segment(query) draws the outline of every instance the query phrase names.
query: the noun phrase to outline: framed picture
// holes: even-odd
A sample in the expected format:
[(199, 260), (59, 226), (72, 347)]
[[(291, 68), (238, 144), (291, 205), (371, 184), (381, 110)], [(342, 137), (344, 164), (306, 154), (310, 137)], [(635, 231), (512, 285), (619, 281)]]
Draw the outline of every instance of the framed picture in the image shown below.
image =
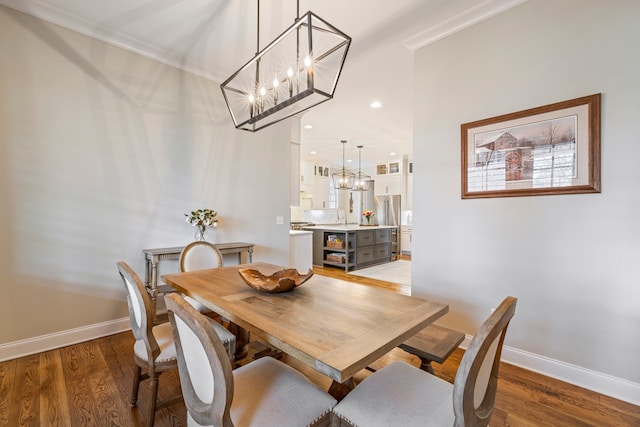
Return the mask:
[(389, 173), (400, 173), (399, 162), (395, 162), (393, 163), (389, 163)]
[(477, 121), (461, 125), (462, 160), (462, 199), (563, 194), (600, 193), (600, 113), (601, 93), (588, 96)]
[(329, 169), (328, 167), (324, 167), (323, 172), (323, 176), (328, 177), (329, 175)]
[(385, 164), (380, 164), (378, 165), (377, 166), (377, 175), (383, 175), (387, 173), (387, 165)]

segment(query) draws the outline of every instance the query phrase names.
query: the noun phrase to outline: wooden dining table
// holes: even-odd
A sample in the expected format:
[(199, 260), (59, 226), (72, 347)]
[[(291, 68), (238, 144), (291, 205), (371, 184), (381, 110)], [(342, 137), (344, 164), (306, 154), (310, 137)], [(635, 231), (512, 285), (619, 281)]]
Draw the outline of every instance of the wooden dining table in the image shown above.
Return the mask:
[(387, 290), (353, 283), (333, 278), (315, 275), (302, 285), (284, 293), (265, 293), (249, 287), (238, 273), (241, 268), (254, 268), (268, 276), (284, 267), (260, 262), (241, 265), (165, 275), (161, 278), (169, 285), (199, 302), (274, 347), (334, 380), (329, 392), (339, 399), (354, 387), (352, 376), (449, 311), (448, 305), (425, 299), (403, 295)]

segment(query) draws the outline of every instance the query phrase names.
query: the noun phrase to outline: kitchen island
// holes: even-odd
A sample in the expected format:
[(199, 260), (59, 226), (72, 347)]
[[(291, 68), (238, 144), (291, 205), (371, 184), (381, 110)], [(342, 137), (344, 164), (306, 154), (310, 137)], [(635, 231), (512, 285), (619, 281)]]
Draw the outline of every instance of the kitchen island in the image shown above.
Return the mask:
[(342, 268), (346, 271), (355, 270), (378, 264), (390, 262), (397, 259), (399, 244), (398, 226), (362, 226), (355, 224), (347, 225), (319, 225), (302, 228), (313, 232), (313, 265)]

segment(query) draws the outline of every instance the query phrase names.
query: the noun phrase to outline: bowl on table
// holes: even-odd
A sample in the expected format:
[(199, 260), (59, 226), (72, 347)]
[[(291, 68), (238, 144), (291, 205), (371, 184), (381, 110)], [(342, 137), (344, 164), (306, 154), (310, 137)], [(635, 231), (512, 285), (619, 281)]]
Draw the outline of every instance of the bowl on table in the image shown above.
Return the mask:
[(239, 270), (240, 275), (247, 285), (262, 292), (273, 293), (278, 293), (290, 291), (305, 282), (314, 275), (311, 269), (305, 274), (301, 274), (294, 268), (289, 268), (278, 271), (268, 276), (266, 276), (258, 270), (249, 268)]

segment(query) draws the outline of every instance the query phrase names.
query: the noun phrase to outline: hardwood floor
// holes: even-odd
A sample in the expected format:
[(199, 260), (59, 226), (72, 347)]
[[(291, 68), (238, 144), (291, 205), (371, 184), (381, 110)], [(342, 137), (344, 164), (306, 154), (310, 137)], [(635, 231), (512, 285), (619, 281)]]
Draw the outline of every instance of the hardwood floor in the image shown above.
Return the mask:
[[(132, 357), (133, 337), (129, 331), (107, 337), (0, 363), (0, 426), (138, 426), (144, 424), (149, 388), (145, 381), (141, 386), (138, 406), (131, 409), (129, 402), (134, 366)], [(507, 364), (502, 364), (492, 426), (640, 426), (640, 407), (601, 395)], [(316, 274), (327, 275), (370, 286), (375, 286), (405, 293), (407, 289), (399, 285), (349, 275), (337, 269), (314, 268)], [(157, 412), (155, 426), (186, 426), (186, 411), (182, 402)], [(452, 383), (464, 350), (458, 349), (443, 365), (433, 364), (436, 375)], [(181, 392), (177, 372), (166, 372), (160, 378), (159, 397), (165, 399)], [(288, 360), (285, 354), (283, 360), (307, 374), (313, 382), (327, 389), (330, 383), (329, 379), (316, 372), (301, 368), (294, 360)], [(376, 363), (377, 369), (392, 360), (402, 359), (417, 365), (418, 359), (400, 350), (396, 349)], [(355, 377), (357, 381), (370, 374), (365, 369)]]

